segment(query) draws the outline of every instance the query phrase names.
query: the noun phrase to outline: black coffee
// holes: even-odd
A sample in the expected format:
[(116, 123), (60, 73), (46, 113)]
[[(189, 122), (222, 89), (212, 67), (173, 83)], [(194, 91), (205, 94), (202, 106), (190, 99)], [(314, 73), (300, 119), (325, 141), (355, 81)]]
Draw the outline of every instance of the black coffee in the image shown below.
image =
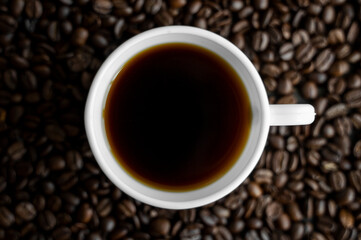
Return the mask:
[(155, 188), (174, 191), (192, 190), (206, 185), (218, 179), (230, 169), (242, 152), (249, 134), (252, 116), (249, 100), (245, 88), (236, 73), (230, 65), (217, 55), (203, 48), (188, 44), (175, 43), (161, 45), (150, 48), (138, 54), (126, 63), (116, 77), (110, 89), (106, 102), (104, 113), (105, 129), (113, 153), (123, 168), (131, 175), (140, 181)]

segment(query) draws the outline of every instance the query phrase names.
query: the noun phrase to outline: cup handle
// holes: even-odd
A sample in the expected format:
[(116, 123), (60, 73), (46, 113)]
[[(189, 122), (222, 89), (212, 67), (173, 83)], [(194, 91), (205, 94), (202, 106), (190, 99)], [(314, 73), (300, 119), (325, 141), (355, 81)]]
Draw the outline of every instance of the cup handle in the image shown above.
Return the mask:
[(301, 125), (305, 125), (310, 124), (314, 121), (315, 117), (315, 110), (313, 106), (309, 104), (270, 104), (270, 126), (280, 126)]

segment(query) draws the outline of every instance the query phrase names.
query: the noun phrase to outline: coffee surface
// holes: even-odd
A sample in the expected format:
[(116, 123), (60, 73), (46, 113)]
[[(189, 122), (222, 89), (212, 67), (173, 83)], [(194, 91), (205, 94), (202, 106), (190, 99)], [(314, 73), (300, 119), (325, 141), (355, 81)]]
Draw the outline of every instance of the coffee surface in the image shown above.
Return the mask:
[(249, 99), (246, 90), (233, 68), (224, 60), (210, 51), (194, 45), (177, 43), (156, 46), (145, 50), (135, 56), (126, 63), (115, 78), (111, 86), (106, 102), (104, 112), (104, 120), (106, 133), (112, 152), (123, 168), (131, 175), (143, 183), (159, 189), (175, 191), (193, 190), (206, 185), (216, 180), (226, 173), (233, 165), (241, 154), (249, 135), (252, 116)]

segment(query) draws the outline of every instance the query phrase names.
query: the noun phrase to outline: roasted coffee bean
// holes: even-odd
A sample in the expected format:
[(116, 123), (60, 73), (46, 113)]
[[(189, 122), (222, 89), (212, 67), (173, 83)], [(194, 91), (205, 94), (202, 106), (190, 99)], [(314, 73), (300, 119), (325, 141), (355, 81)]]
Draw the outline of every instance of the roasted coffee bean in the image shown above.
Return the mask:
[(335, 28), (337, 29), (333, 29), (329, 32), (328, 37), (328, 41), (330, 44), (334, 44), (343, 43), (345, 40), (345, 36), (343, 31), (341, 30), (343, 29)]
[(57, 142), (61, 142), (65, 140), (65, 133), (60, 127), (60, 126), (53, 124), (49, 125), (48, 124), (45, 128), (45, 132), (48, 138), (53, 141)]
[(75, 53), (74, 56), (70, 57), (67, 62), (67, 64), (69, 68), (72, 72), (80, 72), (84, 70), (89, 66), (91, 62), (91, 58), (90, 55), (84, 52), (77, 52), (79, 53)]
[(277, 175), (275, 179), (275, 185), (277, 188), (281, 188), (287, 183), (288, 179), (288, 175), (285, 173), (281, 173)]
[(302, 87), (302, 92), (303, 96), (307, 99), (316, 99), (318, 95), (318, 89), (316, 84), (312, 81), (307, 81)]
[(271, 202), (266, 208), (265, 212), (267, 217), (271, 219), (275, 220), (279, 218), (283, 211), (282, 207), (279, 203), (275, 202)]
[(10, 56), (10, 61), (13, 65), (15, 68), (22, 69), (27, 69), (29, 67), (29, 63), (28, 60), (21, 56), (14, 54)]
[(41, 228), (47, 231), (53, 229), (55, 227), (56, 223), (56, 218), (52, 212), (47, 210), (44, 210), (46, 211), (40, 213), (38, 217), (38, 222)]
[(257, 198), (262, 195), (263, 192), (261, 187), (256, 183), (254, 182), (250, 182), (247, 187), (249, 195), (255, 198)]
[(183, 222), (188, 223), (194, 222), (194, 221), (196, 217), (196, 211), (194, 209), (190, 209), (188, 210), (183, 210), (179, 211), (180, 218)]
[(171, 0), (170, 3), (171, 8), (175, 8), (175, 9), (184, 7), (187, 3), (187, 1), (185, 0)]
[(65, 157), (68, 168), (74, 171), (79, 170), (83, 167), (83, 160), (79, 152), (73, 150), (71, 151), (66, 152), (66, 156)]
[(50, 169), (51, 170), (57, 171), (58, 170), (64, 169), (66, 164), (64, 158), (58, 155), (54, 155), (56, 156), (51, 157), (49, 160), (47, 165)]
[(330, 175), (330, 185), (335, 191), (339, 191), (343, 190), (346, 186), (346, 176), (340, 171), (335, 171), (337, 172), (332, 172)]
[(336, 231), (337, 227), (336, 223), (331, 219), (323, 216), (318, 218), (317, 228), (322, 232), (326, 234), (334, 233)]
[(349, 72), (350, 67), (348, 62), (344, 61), (337, 61), (331, 66), (330, 71), (330, 72), (333, 76), (338, 77), (342, 76)]
[(13, 17), (8, 15), (2, 14), (0, 17), (0, 32), (3, 32), (1, 33), (6, 34), (14, 32), (17, 28), (17, 22)]
[(263, 224), (263, 223), (260, 219), (256, 218), (251, 218), (247, 220), (246, 223), (248, 228), (253, 229), (258, 229), (262, 228)]
[(355, 198), (355, 194), (356, 194), (353, 188), (348, 187), (342, 191), (336, 194), (336, 202), (341, 205), (341, 206), (346, 205), (352, 202)]
[(323, 135), (327, 138), (331, 138), (335, 136), (335, 131), (334, 127), (330, 124), (326, 124), (323, 128), (322, 133), (323, 131)]
[(96, 207), (96, 210), (99, 216), (102, 217), (108, 216), (109, 214), (112, 210), (112, 204), (110, 199), (106, 198), (100, 201)]
[(33, 204), (29, 202), (21, 202), (16, 206), (15, 211), (18, 216), (24, 220), (29, 221), (33, 219), (36, 215), (36, 210)]
[(190, 224), (192, 225), (187, 225), (180, 233), (179, 235), (181, 239), (201, 239), (201, 227), (197, 224)]
[(360, 193), (361, 191), (361, 170), (354, 170), (356, 171), (351, 171), (349, 177), (351, 183), (358, 193)]
[[(328, 99), (326, 98), (318, 98), (315, 102), (315, 110), (317, 115), (321, 115), (326, 110), (328, 103)], [(336, 114), (337, 115), (336, 113), (331, 113), (331, 117), (333, 117), (332, 115)], [(341, 108), (343, 108), (342, 106)]]
[(341, 209), (339, 215), (340, 221), (343, 227), (348, 228), (352, 228), (354, 225), (354, 217), (352, 213), (347, 210), (343, 209)]
[(6, 206), (1, 206), (0, 209), (0, 224), (4, 227), (10, 227), (15, 221), (15, 217), (12, 212), (8, 211), (10, 210), (5, 207)]
[(275, 173), (278, 174), (282, 172), (286, 171), (287, 166), (288, 164), (289, 158), (289, 154), (285, 151), (276, 151), (274, 154), (273, 159), (272, 168)]
[(43, 8), (42, 3), (38, 0), (30, 0), (29, 2), (28, 0), (25, 6), (25, 11), (26, 15), (31, 19), (34, 18), (37, 18), (36, 19), (41, 17), (43, 13)]
[(88, 38), (89, 34), (87, 29), (83, 28), (80, 27), (80, 28), (75, 29), (74, 33), (72, 35), (72, 43), (75, 45), (81, 46), (85, 44)]
[(335, 54), (329, 49), (325, 49), (318, 55), (316, 59), (315, 64), (316, 69), (320, 72), (324, 72), (328, 70), (329, 70), (335, 59)]
[(352, 75), (348, 77), (347, 83), (347, 87), (352, 89), (356, 89), (360, 87), (361, 87), (361, 79), (360, 75), (354, 74), (352, 74)]
[(71, 230), (68, 228), (64, 226), (62, 227), (57, 228), (53, 231), (52, 235), (54, 239), (55, 240), (63, 240), (70, 239), (72, 235)]
[(356, 143), (353, 150), (353, 155), (357, 158), (361, 158), (361, 140), (360, 140), (357, 142)]
[(279, 51), (280, 57), (282, 60), (288, 61), (292, 59), (294, 55), (294, 48), (292, 44), (290, 43), (285, 43), (280, 47)]
[(98, 48), (104, 48), (108, 46), (108, 40), (105, 38), (106, 37), (100, 34), (94, 34), (91, 38), (93, 45)]
[(58, 177), (57, 182), (59, 186), (62, 190), (67, 190), (71, 188), (77, 183), (78, 179), (78, 177), (72, 172), (66, 172), (59, 176), (59, 179)]
[(172, 25), (174, 20), (173, 19), (171, 15), (170, 16), (169, 12), (165, 11), (161, 11), (156, 15), (155, 20), (155, 21), (158, 25), (163, 26), (165, 26)]
[(288, 78), (283, 78), (278, 82), (278, 86), (277, 89), (280, 94), (284, 95), (288, 95), (292, 93), (294, 91), (292, 83), (290, 79)]
[(11, 2), (10, 7), (12, 15), (16, 17), (20, 16), (23, 11), (25, 5), (25, 1), (23, 0), (15, 0)]
[(302, 44), (296, 48), (295, 56), (296, 60), (304, 64), (310, 62), (316, 53), (316, 49), (309, 43), (304, 43), (306, 44)]
[(109, 14), (112, 10), (113, 6), (112, 1), (106, 0), (95, 0), (93, 3), (93, 8), (95, 12), (102, 14)]
[(292, 225), (291, 232), (291, 238), (294, 239), (302, 239), (304, 235), (304, 225), (301, 223), (296, 223)]
[(240, 220), (236, 220), (232, 222), (231, 223), (229, 227), (230, 231), (235, 234), (238, 233), (242, 232), (245, 227), (245, 225), (244, 221)]
[(80, 222), (86, 223), (90, 222), (91, 219), (93, 215), (93, 210), (88, 203), (85, 203), (81, 205), (78, 211), (77, 218)]
[(324, 138), (315, 138), (307, 140), (306, 145), (308, 148), (316, 150), (321, 149), (325, 144), (326, 146), (327, 140)]
[(253, 179), (254, 177), (255, 182), (260, 183), (258, 184), (266, 183), (270, 184), (272, 182), (273, 172), (267, 169), (258, 169), (254, 174)]
[(253, 36), (253, 47), (255, 51), (264, 51), (267, 47), (269, 43), (269, 35), (265, 32), (261, 31), (257, 31)]
[(278, 226), (279, 226), (281, 230), (285, 231), (289, 230), (291, 226), (291, 222), (290, 218), (286, 213), (282, 213), (278, 219), (277, 222), (278, 222)]
[(325, 114), (326, 119), (332, 119), (347, 114), (348, 110), (346, 104), (340, 103), (338, 104), (336, 104), (328, 108)]
[(167, 236), (170, 230), (171, 226), (171, 225), (168, 219), (164, 218), (156, 218), (150, 222), (150, 232), (153, 236), (158, 237), (163, 236)]
[(136, 208), (133, 202), (129, 200), (125, 200), (118, 204), (118, 209), (120, 212), (122, 214), (127, 217), (130, 217), (134, 215), (136, 211)]
[(303, 215), (297, 203), (291, 203), (287, 206), (287, 210), (289, 214), (291, 219), (294, 221), (299, 221), (303, 219)]

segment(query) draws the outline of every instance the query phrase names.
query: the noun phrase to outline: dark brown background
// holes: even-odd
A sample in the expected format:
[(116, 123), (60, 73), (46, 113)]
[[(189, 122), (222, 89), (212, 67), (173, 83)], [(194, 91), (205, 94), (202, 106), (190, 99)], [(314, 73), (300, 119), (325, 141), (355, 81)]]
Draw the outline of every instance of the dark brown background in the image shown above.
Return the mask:
[[(360, 26), (361, 12), (360, 1), (330, 0), (245, 1), (235, 0), (202, 1), (172, 0), (62, 0), (54, 1), (24, 0), (0, 1), (0, 239), (190, 239), (316, 239), (361, 239), (361, 117)], [(191, 25), (208, 29), (229, 39), (249, 57), (259, 71), (265, 84), (271, 103), (311, 103), (316, 107), (317, 119), (310, 127), (272, 127), (265, 151), (257, 167), (247, 180), (234, 192), (215, 203), (201, 208), (182, 211), (173, 211), (154, 208), (133, 200), (114, 187), (101, 172), (92, 155), (84, 133), (83, 112), (87, 93), (95, 73), (108, 54), (122, 42), (142, 31), (159, 26), (176, 24)]]

